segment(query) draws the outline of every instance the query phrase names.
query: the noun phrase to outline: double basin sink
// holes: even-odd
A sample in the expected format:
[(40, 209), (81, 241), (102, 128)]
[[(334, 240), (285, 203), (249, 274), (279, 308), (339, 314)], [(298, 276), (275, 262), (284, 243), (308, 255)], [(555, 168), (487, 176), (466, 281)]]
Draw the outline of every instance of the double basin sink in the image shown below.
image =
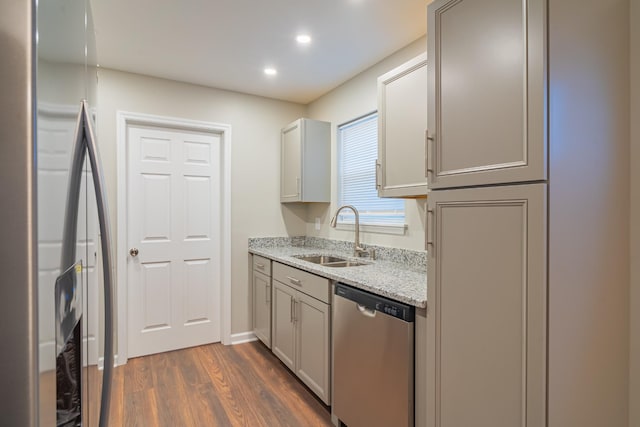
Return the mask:
[(295, 256), (300, 260), (316, 264), (327, 267), (348, 267), (368, 265), (369, 263), (362, 262), (350, 260), (345, 258), (338, 257), (325, 255), (314, 255), (312, 256)]

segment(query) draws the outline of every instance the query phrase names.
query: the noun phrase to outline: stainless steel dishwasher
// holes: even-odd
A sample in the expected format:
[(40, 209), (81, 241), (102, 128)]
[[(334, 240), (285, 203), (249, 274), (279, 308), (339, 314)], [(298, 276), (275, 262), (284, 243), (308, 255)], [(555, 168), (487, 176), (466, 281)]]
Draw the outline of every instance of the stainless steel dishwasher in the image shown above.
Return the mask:
[(335, 296), (333, 304), (333, 394), (333, 413), (344, 424), (350, 427), (376, 427), (412, 427), (414, 423), (414, 329), (415, 311), (414, 307), (338, 283), (335, 287)]

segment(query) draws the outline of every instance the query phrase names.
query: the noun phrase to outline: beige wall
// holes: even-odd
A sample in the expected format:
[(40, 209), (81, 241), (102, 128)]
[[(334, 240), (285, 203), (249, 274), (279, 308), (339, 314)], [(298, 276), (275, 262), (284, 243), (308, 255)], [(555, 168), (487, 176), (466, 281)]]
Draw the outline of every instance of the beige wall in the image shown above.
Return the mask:
[[(426, 37), (422, 37), (409, 45), (390, 56), (323, 96), (308, 105), (308, 117), (331, 122), (332, 128), (332, 197), (332, 204), (317, 204), (309, 206), (307, 212), (307, 235), (318, 236), (347, 240), (353, 239), (353, 231), (337, 230), (329, 226), (329, 220), (337, 208), (336, 142), (337, 126), (358, 117), (377, 110), (377, 77), (418, 55), (426, 51)], [(419, 250), (424, 249), (424, 236), (425, 200), (406, 200), (406, 221), (408, 225), (406, 236), (397, 236), (385, 234), (361, 233), (361, 241), (365, 243), (376, 244)], [(321, 218), (321, 231), (315, 231), (315, 218)]]
[(630, 15), (631, 29), (631, 42), (630, 46), (631, 60), (631, 165), (631, 292), (630, 305), (631, 321), (630, 334), (631, 338), (630, 373), (630, 421), (629, 426), (640, 426), (640, 0), (631, 0), (631, 11)]
[[(423, 37), (394, 54), (307, 106), (249, 95), (106, 69), (99, 69), (98, 100), (100, 107), (97, 127), (98, 139), (103, 160), (112, 219), (115, 225), (113, 232), (117, 235), (117, 216), (116, 111), (123, 111), (230, 124), (232, 128), (232, 254), (232, 333), (241, 333), (251, 330), (250, 295), (248, 284), (247, 237), (272, 236), (316, 235), (349, 240), (353, 238), (353, 232), (331, 229), (328, 224), (331, 213), (335, 210), (335, 204), (279, 204), (279, 142), (280, 127), (302, 116), (331, 121), (333, 130), (331, 146), (335, 147), (335, 130), (337, 125), (376, 109), (378, 76), (425, 51), (427, 40)], [(415, 249), (424, 249), (424, 201), (406, 201), (408, 230), (405, 236), (363, 233), (362, 242)], [(314, 230), (315, 217), (322, 217), (322, 229), (319, 233)], [(332, 176), (333, 194), (336, 187), (335, 170)]]
[(232, 128), (231, 205), (232, 315), (232, 333), (239, 333), (251, 330), (250, 295), (248, 284), (247, 237), (301, 235), (305, 233), (305, 212), (298, 207), (280, 205), (279, 200), (279, 135), (281, 127), (304, 114), (305, 106), (227, 91), (220, 90), (116, 71), (101, 69), (99, 73), (98, 98), (100, 106), (98, 120), (98, 139), (105, 170), (109, 199), (111, 203), (111, 219), (116, 222), (116, 113), (119, 109), (124, 111), (229, 124)]

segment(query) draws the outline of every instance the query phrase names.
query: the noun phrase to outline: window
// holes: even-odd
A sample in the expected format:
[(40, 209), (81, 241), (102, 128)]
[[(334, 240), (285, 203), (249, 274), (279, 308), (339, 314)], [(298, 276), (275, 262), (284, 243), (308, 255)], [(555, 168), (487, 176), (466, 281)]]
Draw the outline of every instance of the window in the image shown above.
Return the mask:
[[(355, 206), (360, 214), (360, 223), (364, 225), (395, 227), (400, 227), (404, 230), (405, 223), (404, 200), (400, 199), (378, 198), (376, 184), (377, 134), (377, 113), (373, 113), (363, 117), (344, 124), (338, 127), (338, 200), (339, 206), (347, 204)], [(337, 222), (344, 224), (355, 223), (355, 216), (351, 210), (342, 210)]]

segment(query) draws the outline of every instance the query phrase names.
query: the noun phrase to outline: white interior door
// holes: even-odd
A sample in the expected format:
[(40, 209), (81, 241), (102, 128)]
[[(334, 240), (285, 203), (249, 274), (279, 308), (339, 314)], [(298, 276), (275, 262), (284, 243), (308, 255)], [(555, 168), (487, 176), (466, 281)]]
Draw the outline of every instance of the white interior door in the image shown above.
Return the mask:
[(129, 248), (138, 250), (137, 256), (128, 255), (128, 356), (133, 357), (220, 341), (221, 227), (221, 138), (217, 135), (147, 126), (129, 126), (127, 130), (128, 149), (127, 229)]

